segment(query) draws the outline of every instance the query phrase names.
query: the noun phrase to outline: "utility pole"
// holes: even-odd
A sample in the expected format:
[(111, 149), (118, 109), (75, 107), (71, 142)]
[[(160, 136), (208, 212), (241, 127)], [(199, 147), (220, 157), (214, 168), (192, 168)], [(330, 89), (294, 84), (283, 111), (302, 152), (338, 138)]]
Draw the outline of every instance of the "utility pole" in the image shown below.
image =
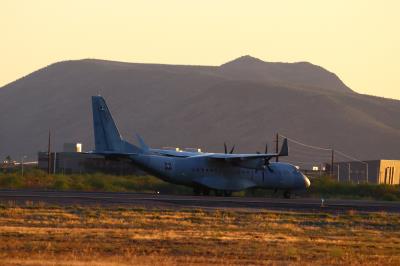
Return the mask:
[(48, 174), (51, 174), (51, 132), (49, 128), (48, 141)]
[(322, 177), (323, 167), (323, 163), (320, 163), (319, 169), (320, 171), (319, 170), (320, 174), (320, 177)]
[(24, 159), (28, 157), (25, 155), (21, 157), (21, 174), (22, 178), (24, 175)]
[(332, 147), (331, 152), (331, 163), (330, 172), (330, 176), (334, 177), (333, 176), (333, 172), (334, 158), (334, 150)]
[(56, 174), (56, 158), (57, 154), (55, 150), (54, 154), (53, 167), (53, 174)]
[[(276, 154), (280, 153), (279, 152), (279, 133), (276, 133), (276, 142), (275, 140), (276, 144)], [(276, 162), (279, 162), (279, 156), (276, 156)]]
[(348, 166), (348, 180), (350, 184), (351, 178), (351, 164), (349, 161)]

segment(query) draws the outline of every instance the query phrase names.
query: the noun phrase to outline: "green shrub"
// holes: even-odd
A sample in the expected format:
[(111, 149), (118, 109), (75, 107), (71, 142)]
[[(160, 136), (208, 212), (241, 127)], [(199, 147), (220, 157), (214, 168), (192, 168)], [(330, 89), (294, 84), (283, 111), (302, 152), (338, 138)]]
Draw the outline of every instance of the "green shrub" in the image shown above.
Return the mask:
[(92, 187), (92, 188), (97, 189), (104, 189), (106, 186), (104, 179), (101, 178), (97, 176), (92, 176), (90, 180), (89, 181), (89, 182)]
[(308, 196), (329, 197), (359, 198), (375, 199), (382, 200), (400, 200), (400, 189), (399, 185), (388, 185), (364, 184), (342, 183), (337, 182), (335, 179), (326, 176), (324, 177), (316, 178), (311, 180), (311, 186), (307, 193)]
[(13, 175), (5, 175), (7, 176), (2, 176), (0, 179), (0, 187), (4, 188), (8, 188), (12, 189), (19, 188), (23, 186), (23, 182), (21, 177)]
[[(192, 194), (192, 188), (188, 187), (171, 184), (163, 181), (153, 176), (137, 176), (133, 175), (119, 176), (97, 173), (95, 174), (49, 175), (45, 172), (37, 169), (27, 169), (23, 177), (20, 172), (0, 173), (0, 188), (15, 189), (44, 189), (67, 190), (90, 191), (121, 191), (144, 192), (156, 192), (174, 194)], [(311, 179), (311, 186), (307, 191), (299, 193), (301, 196), (310, 197), (339, 198), (356, 198), (386, 200), (400, 200), (400, 186), (365, 184), (339, 183), (334, 179), (327, 176)], [(257, 189), (249, 189), (244, 191), (234, 193), (235, 196), (281, 197), (282, 197), (282, 190), (275, 194), (273, 190)]]
[(54, 183), (54, 185), (55, 186), (51, 187), (57, 190), (67, 190), (69, 188), (68, 181), (64, 178), (57, 177)]

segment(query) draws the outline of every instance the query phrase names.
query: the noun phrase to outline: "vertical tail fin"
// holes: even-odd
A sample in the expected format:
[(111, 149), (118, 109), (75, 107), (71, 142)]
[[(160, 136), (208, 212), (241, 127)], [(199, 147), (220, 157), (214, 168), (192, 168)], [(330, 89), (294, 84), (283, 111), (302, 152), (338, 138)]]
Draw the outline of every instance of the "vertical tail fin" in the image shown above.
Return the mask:
[(110, 112), (108, 108), (104, 99), (100, 96), (92, 96), (92, 105), (94, 129), (95, 145), (95, 152), (140, 152), (139, 148), (123, 140), (117, 128)]

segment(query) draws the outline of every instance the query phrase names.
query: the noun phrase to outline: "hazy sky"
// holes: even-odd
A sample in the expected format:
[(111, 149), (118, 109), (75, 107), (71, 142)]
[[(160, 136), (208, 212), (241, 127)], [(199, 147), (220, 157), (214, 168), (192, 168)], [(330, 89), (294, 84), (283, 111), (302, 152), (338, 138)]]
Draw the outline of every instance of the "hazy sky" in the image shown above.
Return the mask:
[(400, 1), (336, 0), (332, 1), (312, 0), (235, 1), (227, 0), (176, 1), (172, 0), (159, 1), (153, 0), (134, 1), (46, 0), (0, 0), (0, 87), (33, 71), (57, 61), (72, 59), (95, 58), (135, 62), (179, 64), (218, 65), (242, 55), (248, 54), (266, 61), (281, 61), (285, 62), (308, 61), (321, 66), (335, 73), (349, 86), (357, 92), (400, 99)]

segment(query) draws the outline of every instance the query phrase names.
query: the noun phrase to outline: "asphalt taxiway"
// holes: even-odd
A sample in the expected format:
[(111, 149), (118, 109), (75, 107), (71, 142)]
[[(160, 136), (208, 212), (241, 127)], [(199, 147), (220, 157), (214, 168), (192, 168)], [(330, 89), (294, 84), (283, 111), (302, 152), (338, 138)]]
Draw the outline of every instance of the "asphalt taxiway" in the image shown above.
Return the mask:
[(272, 198), (250, 197), (225, 197), (203, 196), (173, 195), (168, 195), (145, 193), (100, 192), (57, 191), (22, 190), (0, 190), (0, 203), (6, 204), (11, 202), (22, 203), (32, 202), (33, 203), (42, 203), (60, 205), (72, 205), (127, 206), (132, 206), (155, 208), (193, 208), (247, 210), (251, 211), (264, 210), (272, 210), (324, 212), (342, 212), (351, 210), (363, 212), (389, 212), (400, 213), (400, 202), (375, 201), (365, 200), (348, 200), (326, 199), (324, 200), (312, 198), (296, 198), (290, 199)]

